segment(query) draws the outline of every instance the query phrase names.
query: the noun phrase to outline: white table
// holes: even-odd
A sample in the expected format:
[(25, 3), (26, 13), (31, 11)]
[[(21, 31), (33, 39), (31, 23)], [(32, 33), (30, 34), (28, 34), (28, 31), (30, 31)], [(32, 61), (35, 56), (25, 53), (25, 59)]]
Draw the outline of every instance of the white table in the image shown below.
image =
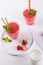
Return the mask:
[[(29, 56), (29, 54), (33, 49), (39, 49), (41, 52), (42, 53), (42, 58), (41, 61), (39, 62), (39, 65), (43, 65), (43, 52), (37, 44), (35, 40), (35, 34), (36, 34), (36, 32), (43, 30), (43, 18), (42, 19), (43, 15), (42, 15), (43, 13), (42, 13), (43, 11), (41, 7), (43, 6), (43, 3), (42, 3), (43, 1), (40, 0), (40, 2), (39, 1), (36, 1), (34, 0), (32, 2), (33, 5), (32, 6), (35, 6), (33, 8), (36, 8), (40, 12), (37, 14), (37, 18), (36, 18), (35, 24), (33, 26), (28, 26), (30, 30), (32, 30), (33, 33), (33, 36), (34, 36), (34, 41), (32, 47), (29, 49), (29, 53), (26, 55), (25, 56), (12, 56), (6, 53), (1, 44), (1, 41), (0, 41), (0, 65), (32, 65), (30, 64), (30, 57)], [(9, 21), (12, 20), (14, 21), (14, 20), (17, 21), (20, 25), (26, 25), (25, 22), (22, 16), (23, 9), (27, 8), (27, 1), (25, 0), (25, 4), (23, 0), (19, 0), (17, 1), (17, 0), (0, 0), (0, 19), (1, 17), (5, 17), (6, 16), (9, 19)], [(2, 31), (2, 25), (3, 25), (2, 21), (0, 20), (0, 38), (1, 38), (1, 35), (3, 31)], [(40, 2), (42, 2), (40, 3)], [(36, 4), (38, 4), (36, 5)]]
[[(43, 65), (43, 52), (37, 44), (35, 40), (35, 37), (36, 31), (41, 31), (42, 30), (42, 26), (36, 26), (38, 25), (34, 26), (36, 25), (32, 26), (28, 26), (32, 31), (33, 32), (34, 40), (32, 47), (30, 48), (28, 54), (24, 56), (12, 56), (10, 55), (6, 52), (5, 51), (1, 44), (1, 41), (0, 44), (0, 64), (3, 65), (13, 65), (11, 64), (15, 65), (13, 64), (18, 65), (29, 65), (30, 64), (31, 65), (30, 62), (31, 64), (29, 54), (32, 50), (36, 49), (40, 50), (42, 54), (42, 58), (40, 62), (39, 61), (39, 65)], [(1, 29), (0, 33), (1, 35), (1, 31), (2, 31)]]

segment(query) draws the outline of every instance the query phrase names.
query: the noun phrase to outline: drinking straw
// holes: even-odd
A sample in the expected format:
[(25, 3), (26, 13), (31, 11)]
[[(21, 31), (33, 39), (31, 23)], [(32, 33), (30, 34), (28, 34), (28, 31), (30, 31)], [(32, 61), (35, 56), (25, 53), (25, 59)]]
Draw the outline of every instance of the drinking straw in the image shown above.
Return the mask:
[(6, 24), (3, 18), (1, 18), (1, 19), (5, 25), (6, 25)]
[(28, 13), (30, 9), (30, 0), (28, 0)]

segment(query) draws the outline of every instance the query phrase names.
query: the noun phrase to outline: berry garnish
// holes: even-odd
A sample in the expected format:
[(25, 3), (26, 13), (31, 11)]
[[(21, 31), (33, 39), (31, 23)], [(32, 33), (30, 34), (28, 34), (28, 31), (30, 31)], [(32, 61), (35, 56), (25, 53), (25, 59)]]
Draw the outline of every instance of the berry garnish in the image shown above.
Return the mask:
[(22, 45), (26, 45), (28, 43), (27, 40), (23, 40), (22, 43)]
[(17, 47), (17, 50), (22, 50), (22, 48), (19, 44)]

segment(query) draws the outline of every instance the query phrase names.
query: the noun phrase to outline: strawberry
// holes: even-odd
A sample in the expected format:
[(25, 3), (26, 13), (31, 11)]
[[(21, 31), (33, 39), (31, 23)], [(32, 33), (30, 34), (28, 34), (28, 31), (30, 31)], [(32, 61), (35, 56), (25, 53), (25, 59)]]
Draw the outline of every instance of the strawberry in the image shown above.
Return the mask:
[(22, 48), (19, 44), (17, 47), (17, 50), (22, 50)]
[(17, 50), (26, 50), (27, 48), (26, 49), (26, 44), (29, 43), (25, 40), (22, 41), (22, 46), (18, 45), (17, 48)]
[(26, 46), (24, 45), (20, 46), (19, 44), (17, 47), (17, 50), (26, 50)]
[(25, 40), (23, 40), (22, 43), (22, 45), (26, 45), (28, 42)]

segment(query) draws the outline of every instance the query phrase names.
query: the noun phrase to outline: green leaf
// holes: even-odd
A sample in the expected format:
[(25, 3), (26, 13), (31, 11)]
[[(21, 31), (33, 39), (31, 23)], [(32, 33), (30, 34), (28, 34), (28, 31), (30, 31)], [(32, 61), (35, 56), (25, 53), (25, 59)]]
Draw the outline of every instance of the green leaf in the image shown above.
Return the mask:
[(2, 38), (2, 41), (3, 39), (6, 43), (8, 40), (7, 36), (6, 38)]
[(36, 12), (36, 10), (32, 10), (31, 13), (31, 15), (34, 15)]
[(8, 32), (11, 32), (11, 26), (9, 25), (7, 26), (3, 26), (4, 29), (7, 29)]
[(29, 10), (28, 15), (32, 15), (32, 16), (38, 11), (35, 10), (31, 10), (33, 11), (30, 11)]
[(9, 39), (8, 41), (11, 42), (13, 41)]
[(6, 26), (3, 26), (4, 29), (6, 29)]
[(8, 42), (12, 42), (12, 40), (7, 37), (6, 38), (2, 38), (2, 40), (3, 40), (7, 43)]
[(11, 32), (11, 26), (9, 24), (7, 27), (7, 31), (10, 32)]

